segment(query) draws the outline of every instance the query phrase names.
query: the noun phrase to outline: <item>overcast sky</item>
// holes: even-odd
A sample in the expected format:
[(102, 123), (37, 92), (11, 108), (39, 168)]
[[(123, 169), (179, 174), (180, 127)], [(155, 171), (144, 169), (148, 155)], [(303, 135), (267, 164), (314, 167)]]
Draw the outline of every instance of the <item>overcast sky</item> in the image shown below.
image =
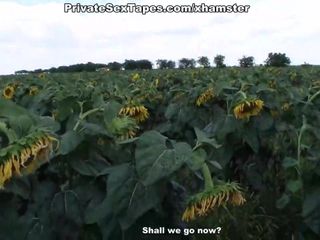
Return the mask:
[[(0, 74), (10, 74), (20, 69), (32, 70), (38, 68), (47, 68), (86, 62), (107, 63), (111, 61), (117, 61), (122, 62), (126, 59), (148, 59), (154, 61), (161, 58), (177, 60), (183, 57), (194, 58), (201, 56), (208, 56), (212, 62), (214, 56), (218, 54), (226, 55), (226, 65), (238, 65), (238, 59), (244, 55), (254, 56), (257, 64), (263, 63), (269, 52), (284, 52), (291, 58), (293, 64), (300, 64), (305, 62), (313, 64), (320, 64), (320, 33), (319, 0), (237, 0), (232, 1), (226, 0), (205, 1), (173, 0), (107, 1), (80, 1), (0, 0)], [(142, 15), (137, 13), (131, 14), (82, 14), (64, 13), (63, 2), (104, 3), (124, 4), (128, 2), (135, 2), (139, 4), (187, 4), (191, 3), (224, 4), (232, 3), (252, 5), (248, 14), (214, 14), (210, 13), (202, 14), (152, 14)]]

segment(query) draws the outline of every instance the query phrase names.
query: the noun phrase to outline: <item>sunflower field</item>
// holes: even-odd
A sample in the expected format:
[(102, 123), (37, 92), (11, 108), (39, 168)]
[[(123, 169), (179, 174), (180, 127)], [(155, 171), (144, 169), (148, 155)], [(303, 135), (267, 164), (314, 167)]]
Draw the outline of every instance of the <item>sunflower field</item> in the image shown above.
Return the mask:
[[(0, 104), (0, 240), (77, 240), (210, 239), (226, 239), (255, 240), (259, 239), (304, 240), (320, 239), (320, 67), (307, 66), (282, 68), (260, 67), (244, 69), (238, 67), (176, 70), (121, 71), (14, 75), (0, 77), (1, 100)], [(219, 234), (162, 235), (158, 234), (143, 234), (143, 227), (155, 229), (160, 227), (181, 229), (220, 228)]]

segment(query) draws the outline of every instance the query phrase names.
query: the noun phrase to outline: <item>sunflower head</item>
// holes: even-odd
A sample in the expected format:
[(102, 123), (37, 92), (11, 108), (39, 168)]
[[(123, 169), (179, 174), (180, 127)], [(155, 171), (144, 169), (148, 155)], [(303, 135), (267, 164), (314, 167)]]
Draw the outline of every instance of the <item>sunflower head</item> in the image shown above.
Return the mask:
[(4, 98), (9, 100), (13, 98), (14, 97), (15, 89), (13, 86), (6, 86), (3, 91), (3, 96)]
[(1, 153), (0, 164), (0, 188), (3, 188), (4, 184), (15, 175), (19, 175), (18, 176), (32, 173), (41, 165), (49, 160), (50, 155), (53, 151), (53, 143), (58, 140), (45, 132), (35, 132), (21, 139), (20, 139), (6, 147), (1, 149)]
[(45, 79), (46, 78), (46, 74), (45, 73), (41, 73), (37, 76), (41, 79)]
[(31, 96), (35, 96), (39, 91), (38, 87), (36, 86), (32, 86), (29, 88), (29, 92), (28, 95)]
[(140, 79), (140, 75), (137, 73), (135, 73), (132, 77), (132, 81), (138, 81)]
[(190, 198), (188, 202), (187, 207), (184, 212), (182, 218), (183, 221), (188, 222), (195, 219), (199, 217), (206, 216), (211, 213), (220, 206), (230, 204), (234, 206), (238, 206), (243, 205), (246, 201), (241, 190), (241, 189), (237, 183), (226, 183), (224, 184), (215, 186), (212, 188), (201, 193), (199, 193)]
[(274, 80), (270, 80), (269, 83), (269, 87), (273, 89), (277, 88), (276, 87), (276, 81)]
[(214, 93), (213, 88), (210, 88), (208, 89), (199, 96), (196, 101), (196, 106), (200, 106), (203, 105), (214, 98)]
[(155, 82), (155, 87), (158, 87), (159, 85), (159, 79), (156, 79)]
[(236, 105), (234, 109), (234, 114), (237, 119), (247, 119), (247, 120), (252, 116), (257, 116), (261, 111), (263, 109), (264, 103), (262, 100), (258, 99), (254, 99), (252, 100), (244, 100)]
[(135, 137), (139, 128), (135, 120), (127, 116), (120, 116), (122, 117), (117, 117), (112, 120), (110, 127), (110, 129), (109, 129), (115, 137), (119, 140), (126, 140)]
[(284, 112), (285, 112), (289, 111), (290, 107), (290, 104), (286, 102), (286, 103), (283, 104), (281, 108)]
[(128, 116), (133, 118), (139, 123), (146, 121), (149, 117), (149, 113), (147, 108), (145, 106), (141, 105), (137, 105), (133, 106), (127, 106), (120, 109), (119, 115), (122, 116)]

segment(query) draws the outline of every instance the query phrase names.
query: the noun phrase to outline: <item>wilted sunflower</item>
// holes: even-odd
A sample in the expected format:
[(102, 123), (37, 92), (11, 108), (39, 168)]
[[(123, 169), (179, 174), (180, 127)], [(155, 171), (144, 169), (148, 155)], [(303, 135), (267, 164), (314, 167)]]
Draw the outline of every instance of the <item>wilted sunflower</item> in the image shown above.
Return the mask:
[[(43, 163), (48, 161), (50, 155), (53, 150), (53, 142), (57, 142), (57, 139), (45, 133), (39, 133), (36, 135), (28, 136), (20, 141), (3, 149), (2, 148), (2, 153), (5, 153), (4, 157), (0, 159), (0, 188), (4, 188), (3, 187), (6, 181), (12, 178), (12, 176), (17, 175), (28, 174), (33, 172)], [(24, 143), (24, 145), (21, 144)]]
[(262, 109), (264, 105), (264, 103), (263, 101), (259, 99), (254, 99), (256, 100), (245, 100), (237, 105), (234, 109), (234, 114), (237, 119), (248, 119), (252, 116), (255, 116), (259, 114)]
[(3, 96), (5, 99), (9, 99), (8, 100), (13, 98), (15, 91), (14, 87), (10, 86), (7, 86), (3, 91)]
[(199, 96), (196, 101), (196, 105), (199, 106), (200, 106), (206, 103), (214, 98), (214, 93), (213, 88), (210, 88), (208, 89)]
[(143, 122), (149, 118), (149, 113), (147, 108), (142, 105), (138, 106), (129, 106), (121, 108), (119, 115), (126, 116), (128, 116), (134, 118), (138, 123)]
[(189, 201), (187, 207), (184, 212), (182, 218), (183, 221), (188, 222), (197, 218), (198, 217), (206, 216), (212, 212), (215, 209), (223, 205), (230, 204), (234, 206), (238, 206), (243, 205), (246, 201), (242, 194), (241, 189), (237, 183), (227, 183), (215, 186), (212, 188), (201, 193), (199, 193), (192, 197)]
[(118, 140), (122, 141), (125, 140), (135, 137), (139, 129), (135, 120), (127, 116), (121, 116), (123, 117), (118, 117), (114, 118), (109, 126), (108, 125), (109, 130), (117, 139)]
[(29, 88), (29, 92), (28, 95), (31, 96), (35, 96), (39, 91), (38, 87), (36, 86), (32, 86)]

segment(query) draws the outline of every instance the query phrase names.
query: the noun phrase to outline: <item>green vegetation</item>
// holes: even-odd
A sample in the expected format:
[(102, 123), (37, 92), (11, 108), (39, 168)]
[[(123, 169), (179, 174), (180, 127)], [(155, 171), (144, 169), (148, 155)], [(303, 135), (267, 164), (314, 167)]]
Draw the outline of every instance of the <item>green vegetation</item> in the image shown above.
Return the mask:
[[(160, 236), (142, 235), (142, 227), (193, 228), (205, 228), (222, 227), (219, 235), (193, 235), (189, 239), (241, 239), (246, 240), (267, 239), (296, 239), (311, 240), (320, 238), (320, 198), (320, 68), (311, 66), (282, 68), (266, 67), (241, 68), (237, 67), (154, 70), (110, 71), (71, 73), (47, 73), (5, 76), (0, 77), (2, 96), (0, 100), (0, 184), (3, 188), (0, 192), (0, 239), (20, 240), (55, 239), (107, 240), (166, 239), (180, 239), (184, 236)], [(223, 65), (224, 57), (215, 62)]]

